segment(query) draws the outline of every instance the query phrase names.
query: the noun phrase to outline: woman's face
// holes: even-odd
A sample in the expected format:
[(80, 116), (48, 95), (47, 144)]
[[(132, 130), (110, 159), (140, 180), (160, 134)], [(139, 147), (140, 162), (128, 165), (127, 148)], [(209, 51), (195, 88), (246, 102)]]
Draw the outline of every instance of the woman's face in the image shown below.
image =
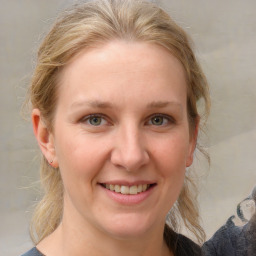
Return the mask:
[(85, 227), (86, 232), (101, 232), (113, 236), (126, 237), (140, 235), (163, 227), (166, 215), (178, 197), (184, 181), (185, 168), (191, 164), (197, 135), (190, 137), (186, 103), (187, 95), (185, 73), (179, 61), (163, 48), (154, 44), (114, 41), (102, 46), (82, 52), (64, 69), (61, 78), (53, 132), (49, 134), (49, 147), (55, 150), (44, 154), (54, 160), (54, 164), (59, 166), (64, 186), (64, 214), (63, 221), (67, 220), (80, 227)]

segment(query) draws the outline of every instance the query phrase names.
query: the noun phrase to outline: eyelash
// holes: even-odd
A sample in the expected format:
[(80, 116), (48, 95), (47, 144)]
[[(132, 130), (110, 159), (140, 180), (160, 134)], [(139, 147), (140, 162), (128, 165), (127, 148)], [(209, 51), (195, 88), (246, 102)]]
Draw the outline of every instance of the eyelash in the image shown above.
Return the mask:
[(154, 114), (149, 117), (149, 121), (147, 121), (147, 123), (152, 121), (153, 118), (160, 117), (166, 120), (167, 121), (166, 124), (157, 125), (151, 124), (149, 125), (158, 126), (165, 126), (171, 123), (175, 123), (175, 122), (174, 118), (168, 115), (157, 113), (155, 114)]
[(101, 120), (106, 120), (104, 121), (108, 122), (106, 116), (102, 114), (91, 114), (89, 115), (84, 117), (79, 121), (83, 123), (87, 122), (88, 125), (95, 126), (95, 127), (103, 125), (101, 123), (98, 125), (94, 125), (90, 123), (90, 119), (95, 118), (101, 118)]
[[(150, 116), (149, 117), (145, 123), (149, 125), (156, 126), (160, 126), (158, 127), (165, 126), (168, 124), (173, 123), (174, 125), (175, 121), (174, 118), (168, 115), (157, 113)], [(85, 121), (88, 125), (95, 126), (95, 127), (104, 125), (103, 123), (102, 125), (102, 120), (103, 120), (108, 123), (109, 123), (106, 116), (104, 114), (100, 114), (101, 113), (97, 114), (91, 114), (82, 118), (80, 121), (80, 122), (85, 123)], [(152, 119), (157, 117), (160, 117), (166, 120), (165, 123), (165, 124), (156, 125), (152, 124)], [(98, 125), (94, 125), (90, 123), (90, 119), (92, 119), (93, 118), (101, 118), (101, 123)]]

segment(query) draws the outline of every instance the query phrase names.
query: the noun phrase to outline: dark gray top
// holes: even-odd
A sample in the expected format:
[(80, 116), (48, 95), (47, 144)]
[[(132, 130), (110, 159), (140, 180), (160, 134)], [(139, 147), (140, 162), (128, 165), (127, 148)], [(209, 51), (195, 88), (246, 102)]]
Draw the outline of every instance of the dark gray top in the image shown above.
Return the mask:
[(256, 256), (256, 247), (255, 243), (256, 233), (256, 211), (255, 213), (256, 205), (255, 206), (256, 198), (256, 186), (248, 197), (243, 200), (237, 205), (236, 212), (233, 216), (229, 218), (225, 225), (224, 225), (214, 234), (212, 238), (205, 243), (202, 248), (203, 255), (208, 256)]
[(35, 246), (34, 248), (33, 248), (21, 256), (44, 256), (40, 251), (39, 252)]
[(213, 237), (204, 244), (202, 248), (203, 254), (203, 255), (208, 256), (247, 256), (248, 241), (247, 240), (245, 235), (247, 227), (247, 224), (241, 227), (235, 225), (233, 221), (231, 220), (235, 217), (230, 217), (225, 225), (224, 225), (215, 233)]

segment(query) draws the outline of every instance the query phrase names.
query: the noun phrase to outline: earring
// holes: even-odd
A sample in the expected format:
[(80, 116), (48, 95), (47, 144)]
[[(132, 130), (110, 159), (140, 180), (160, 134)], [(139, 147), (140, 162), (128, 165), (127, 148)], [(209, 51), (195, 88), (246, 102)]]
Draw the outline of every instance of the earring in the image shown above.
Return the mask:
[(51, 165), (53, 162), (53, 160), (51, 160), (50, 163)]

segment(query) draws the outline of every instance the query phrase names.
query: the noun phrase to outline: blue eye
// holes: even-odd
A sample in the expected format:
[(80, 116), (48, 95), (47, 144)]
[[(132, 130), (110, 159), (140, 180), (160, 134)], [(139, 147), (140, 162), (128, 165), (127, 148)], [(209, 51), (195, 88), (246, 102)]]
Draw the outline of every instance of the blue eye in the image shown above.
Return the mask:
[(98, 126), (107, 125), (108, 123), (108, 122), (105, 118), (105, 117), (100, 114), (92, 114), (87, 116), (86, 116), (81, 119), (80, 121), (84, 124), (91, 126)]

